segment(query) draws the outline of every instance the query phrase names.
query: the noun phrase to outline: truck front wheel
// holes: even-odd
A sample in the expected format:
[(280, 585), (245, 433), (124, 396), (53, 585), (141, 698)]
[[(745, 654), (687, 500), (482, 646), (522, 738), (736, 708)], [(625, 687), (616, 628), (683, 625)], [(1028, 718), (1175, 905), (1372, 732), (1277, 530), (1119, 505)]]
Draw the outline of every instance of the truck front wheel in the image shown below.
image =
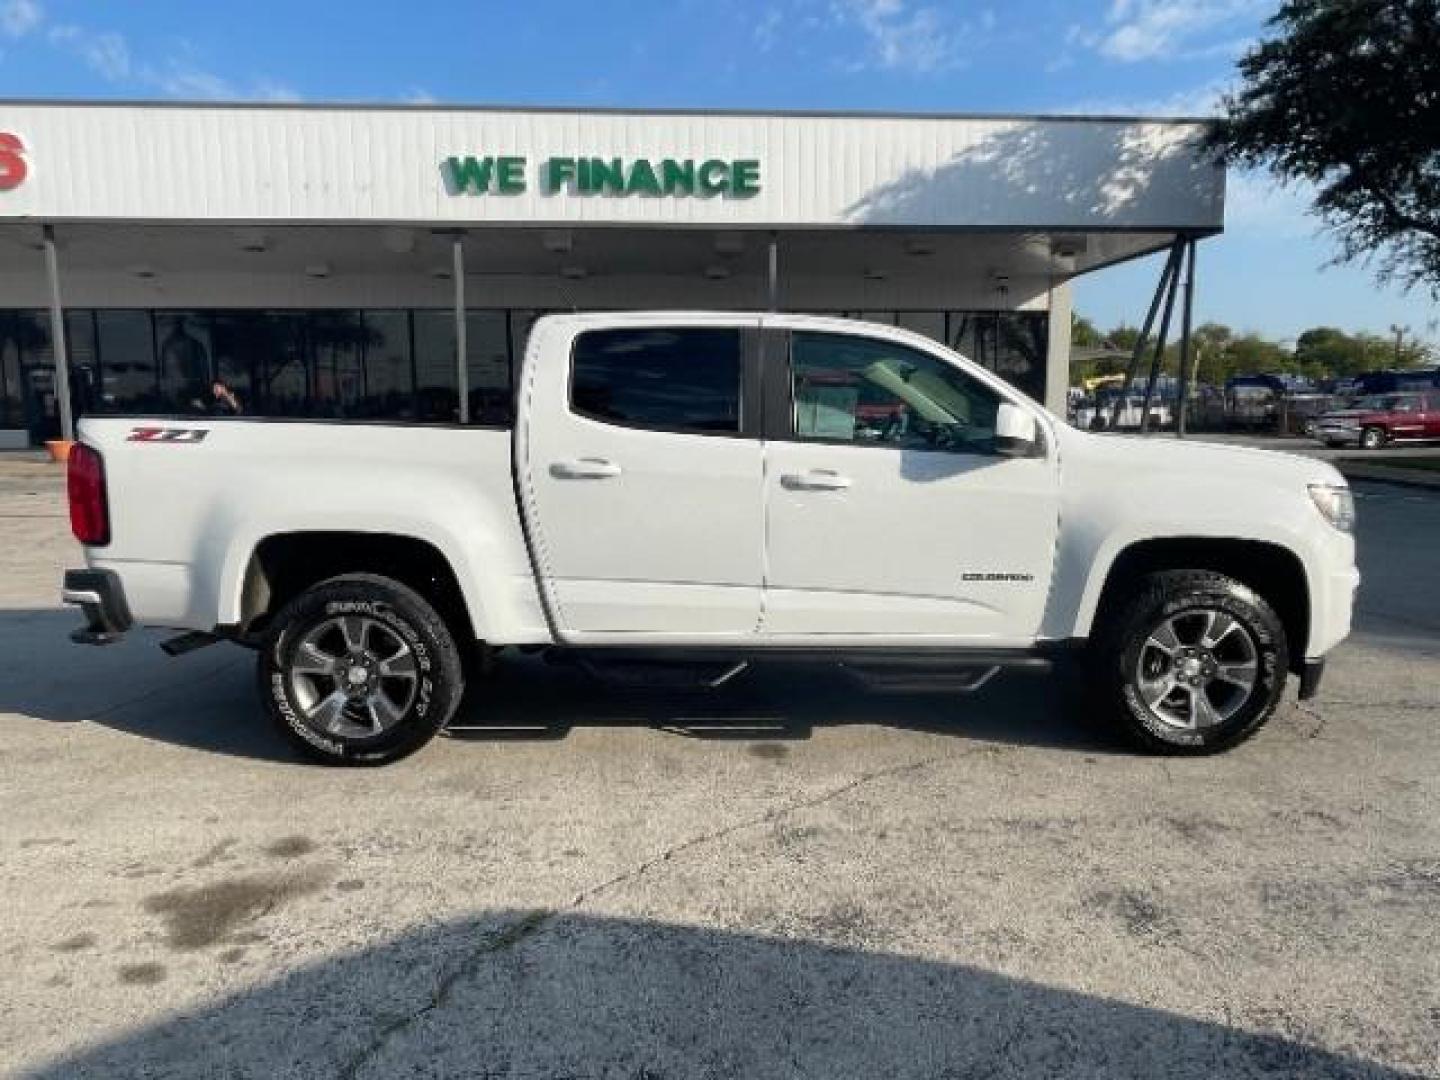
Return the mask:
[(1282, 622), (1268, 603), (1242, 583), (1219, 573), (1200, 571), (1171, 571), (1149, 574), (1100, 630), (1090, 657), (1101, 705), (1116, 716), (1129, 736), (1147, 750), (1175, 754), (1204, 754), (1226, 749), (1246, 739), (1269, 719), (1281, 699), (1290, 658)]
[(460, 655), (448, 626), (422, 596), (397, 581), (375, 575), (353, 574), (322, 581), (291, 600), (272, 620), (258, 654), (258, 677), (261, 696), (278, 727), (307, 755), (334, 765), (379, 765), (399, 759), (422, 747), (448, 722), (462, 698), (464, 682)]

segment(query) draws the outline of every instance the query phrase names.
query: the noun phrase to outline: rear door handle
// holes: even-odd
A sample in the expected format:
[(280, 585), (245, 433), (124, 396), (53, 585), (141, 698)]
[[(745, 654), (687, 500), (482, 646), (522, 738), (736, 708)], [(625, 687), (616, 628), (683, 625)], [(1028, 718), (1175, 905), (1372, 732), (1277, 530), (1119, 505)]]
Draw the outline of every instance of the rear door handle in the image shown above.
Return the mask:
[(831, 470), (810, 470), (803, 473), (784, 474), (781, 478), (782, 486), (792, 490), (836, 491), (848, 489), (852, 482), (850, 478)]
[(550, 469), (551, 475), (559, 479), (604, 479), (618, 477), (623, 472), (619, 465), (609, 460), (598, 458), (583, 458), (565, 461), (558, 461), (551, 464)]

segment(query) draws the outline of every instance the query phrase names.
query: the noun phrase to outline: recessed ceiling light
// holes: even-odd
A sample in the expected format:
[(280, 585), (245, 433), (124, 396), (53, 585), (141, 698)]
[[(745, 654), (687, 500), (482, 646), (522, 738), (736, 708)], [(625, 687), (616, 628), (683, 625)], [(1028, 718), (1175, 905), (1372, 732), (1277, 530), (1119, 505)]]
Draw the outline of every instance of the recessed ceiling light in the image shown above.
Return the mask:
[(324, 262), (318, 262), (305, 266), (304, 273), (308, 276), (314, 278), (325, 278), (329, 276), (331, 272), (329, 264)]
[(137, 264), (129, 268), (130, 273), (137, 277), (144, 279), (149, 279), (156, 276), (156, 272), (152, 266), (141, 264)]
[(712, 264), (705, 267), (704, 273), (706, 277), (712, 280), (720, 280), (728, 278), (732, 272), (728, 267), (718, 264)]
[(452, 275), (451, 269), (444, 267), (436, 267), (431, 270), (431, 276), (437, 279), (450, 279)]
[(921, 238), (912, 238), (905, 242), (904, 249), (907, 254), (913, 256), (929, 256), (935, 254), (936, 248), (934, 242)]
[(560, 275), (565, 278), (573, 280), (584, 279), (587, 275), (587, 271), (585, 267), (577, 265), (567, 265), (560, 268)]
[(573, 234), (568, 230), (546, 230), (541, 234), (542, 245), (545, 250), (554, 253), (569, 253), (573, 247)]
[(889, 272), (885, 270), (876, 268), (867, 268), (864, 272), (865, 279), (875, 281), (886, 280), (889, 276)]

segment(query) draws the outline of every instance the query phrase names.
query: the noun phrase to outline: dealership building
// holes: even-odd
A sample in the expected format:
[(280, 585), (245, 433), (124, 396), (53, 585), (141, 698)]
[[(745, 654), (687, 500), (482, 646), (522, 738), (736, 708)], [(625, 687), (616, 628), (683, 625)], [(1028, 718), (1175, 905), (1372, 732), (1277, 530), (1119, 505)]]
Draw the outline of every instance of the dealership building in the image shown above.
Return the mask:
[(1106, 117), (916, 116), (486, 108), (122, 103), (0, 102), (0, 446), (25, 446), (60, 435), (63, 396), (77, 413), (182, 413), (206, 407), (213, 379), (232, 388), (247, 415), (484, 424), (504, 422), (529, 326), (545, 311), (628, 308), (781, 310), (841, 314), (907, 327), (950, 345), (1062, 411), (1069, 359), (1070, 283), (1076, 276), (1218, 232), (1223, 225), (1224, 171), (1201, 152), (1203, 122)]

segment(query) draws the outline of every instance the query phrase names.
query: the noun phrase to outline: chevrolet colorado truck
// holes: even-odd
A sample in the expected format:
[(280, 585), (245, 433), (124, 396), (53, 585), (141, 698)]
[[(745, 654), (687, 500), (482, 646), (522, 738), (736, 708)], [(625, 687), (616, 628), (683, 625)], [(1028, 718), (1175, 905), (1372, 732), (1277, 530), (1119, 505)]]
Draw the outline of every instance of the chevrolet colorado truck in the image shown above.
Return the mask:
[(1348, 634), (1356, 585), (1351, 494), (1338, 471), (1316, 460), (1248, 449), (1075, 431), (986, 369), (928, 339), (893, 327), (789, 314), (633, 312), (546, 316), (533, 329), (506, 422), (495, 426), (225, 417), (92, 417), (84, 420), (68, 469), (72, 524), (87, 566), (66, 572), (62, 598), (85, 614), (76, 641), (104, 644), (138, 623), (186, 632), (165, 644), (175, 654), (222, 638), (257, 650), (259, 695), (278, 726), (304, 750), (329, 763), (381, 764), (417, 750), (454, 716), (474, 660), (502, 647), (532, 647), (611, 675), (658, 670), (712, 686), (755, 664), (832, 661), (872, 686), (970, 691), (1004, 668), (1063, 665), (1085, 677), (1075, 694), (1151, 751), (1203, 754), (1237, 744), (1271, 717), (1293, 672), (1302, 698), (1316, 692), (1326, 653)]

